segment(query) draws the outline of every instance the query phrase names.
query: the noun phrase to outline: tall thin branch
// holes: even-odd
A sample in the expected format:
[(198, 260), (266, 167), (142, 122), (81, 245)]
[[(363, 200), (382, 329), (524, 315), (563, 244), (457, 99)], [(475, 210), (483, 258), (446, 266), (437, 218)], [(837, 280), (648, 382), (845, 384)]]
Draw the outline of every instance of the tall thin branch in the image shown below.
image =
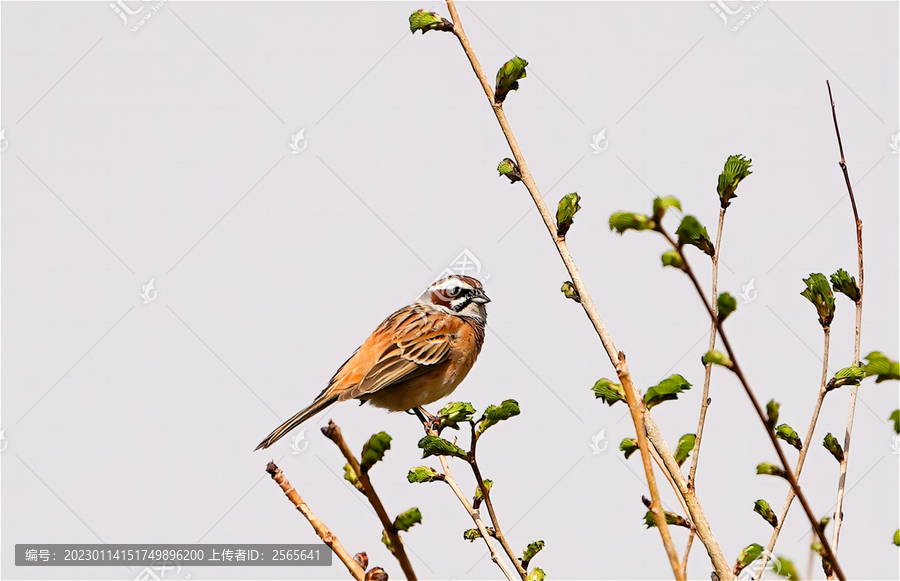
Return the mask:
[[(636, 430), (640, 450), (652, 499), (651, 508), (674, 573), (680, 580), (680, 563), (665, 520), (654, 477), (643, 427), (643, 410), (638, 405), (639, 396), (631, 381), (627, 366), (617, 350), (608, 331), (599, 315), (568, 249), (565, 239), (558, 235), (556, 226), (531, 174), (501, 105), (495, 102), (492, 88), (476, 56), (463, 28), (453, 0), (446, 0), (453, 24), (453, 33), (458, 39), (467, 56), (506, 138), (519, 169), (522, 181), (528, 190), (547, 228), (568, 271), (572, 281), (581, 298), (581, 303), (600, 338), (611, 362), (615, 367), (623, 386)], [(727, 568), (719, 576), (723, 579), (732, 578)], [(716, 543), (715, 550), (720, 552)]]
[[(795, 479), (799, 481), (801, 472), (809, 449), (823, 402), (827, 392), (826, 387), (828, 379), (828, 364), (830, 348), (830, 326), (823, 327), (824, 335), (823, 362), (822, 374), (818, 396), (809, 426), (797, 463), (794, 473)], [(795, 497), (793, 489), (789, 489), (782, 511), (776, 525), (773, 530), (766, 550), (761, 557), (761, 563), (754, 578), (757, 581), (762, 578), (763, 573), (783, 527), (790, 507)]]
[(416, 576), (405, 550), (403, 543), (398, 531), (387, 513), (370, 480), (367, 472), (363, 472), (358, 461), (344, 439), (340, 427), (329, 419), (328, 425), (322, 429), (323, 434), (336, 444), (353, 470), (358, 476), (363, 492), (375, 511), (390, 542), (390, 550), (400, 564), (406, 578), (410, 581), (414, 581)]
[[(858, 276), (859, 296), (856, 302), (856, 311), (854, 349), (854, 366), (859, 364), (860, 356), (861, 329), (864, 279), (862, 222), (859, 215), (844, 154), (830, 82), (826, 81), (833, 116), (833, 120), (841, 158), (839, 164), (842, 170), (852, 207), (855, 220), (858, 255)], [(840, 465), (840, 471), (832, 539), (835, 553), (838, 549), (840, 532), (843, 519), (843, 506), (847, 469), (849, 458), (852, 431), (858, 390), (858, 386), (854, 385), (850, 389), (850, 400), (848, 408), (848, 416), (843, 450), (844, 458)]]
[[(768, 419), (751, 388), (738, 363), (736, 356), (724, 331), (722, 323), (714, 313), (713, 309), (707, 300), (698, 279), (690, 266), (681, 246), (665, 231), (661, 224), (657, 224), (657, 229), (680, 254), (683, 264), (683, 269), (689, 277), (706, 309), (711, 319), (716, 325), (723, 344), (732, 363), (730, 369), (736, 375), (750, 400), (758, 416), (764, 427), (772, 445), (775, 449), (783, 469), (784, 476), (800, 501), (814, 531), (818, 530), (819, 521), (811, 509), (775, 436), (775, 432), (768, 424)], [(822, 535), (818, 536), (837, 576), (843, 581), (845, 578), (830, 544)]]
[(281, 469), (276, 466), (273, 461), (268, 463), (266, 470), (281, 488), (287, 497), (297, 509), (308, 521), (322, 541), (335, 553), (354, 578), (359, 581), (364, 581), (366, 573), (362, 566), (350, 555), (337, 538), (322, 521), (318, 519), (284, 475)]
[[(707, 363), (705, 368), (703, 392), (696, 436), (692, 453), (692, 459), (688, 478), (689, 486), (696, 487), (696, 473), (699, 457), (700, 448), (709, 402), (709, 390), (713, 363)], [(713, 307), (713, 312), (717, 317), (717, 298), (718, 270), (723, 226), (726, 208), (720, 208), (714, 255), (712, 259), (712, 278), (711, 303)], [(714, 319), (710, 327), (709, 350), (715, 349), (717, 331)]]
[(492, 502), (489, 488), (485, 486), (477, 461), (476, 454), (476, 446), (478, 439), (476, 431), (475, 422), (470, 421), (471, 429), (471, 441), (468, 461), (471, 467), (478, 486), (488, 510), (489, 515), (497, 538), (510, 560), (514, 565), (519, 575), (523, 581), (527, 580), (527, 573), (521, 564), (518, 558), (508, 542), (500, 527)]

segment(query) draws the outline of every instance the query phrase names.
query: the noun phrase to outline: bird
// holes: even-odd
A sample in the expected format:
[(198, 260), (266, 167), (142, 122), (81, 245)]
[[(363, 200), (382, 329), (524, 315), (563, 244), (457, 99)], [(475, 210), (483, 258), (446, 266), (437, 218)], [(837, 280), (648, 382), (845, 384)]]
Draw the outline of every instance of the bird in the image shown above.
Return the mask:
[(420, 407), (446, 397), (455, 390), (471, 370), (483, 346), (487, 319), (486, 304), (491, 302), (480, 281), (472, 277), (453, 274), (434, 282), (412, 303), (401, 308), (386, 318), (339, 369), (312, 403), (275, 429), (257, 446), (256, 450), (268, 448), (292, 430), (334, 403), (353, 399), (395, 412), (412, 410), (422, 414)]

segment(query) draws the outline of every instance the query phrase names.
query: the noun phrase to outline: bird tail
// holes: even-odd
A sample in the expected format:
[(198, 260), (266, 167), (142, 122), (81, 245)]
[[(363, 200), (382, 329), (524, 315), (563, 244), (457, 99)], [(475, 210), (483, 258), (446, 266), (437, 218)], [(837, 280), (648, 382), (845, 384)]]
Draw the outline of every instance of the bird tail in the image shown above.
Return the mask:
[(296, 414), (277, 428), (264, 439), (255, 449), (256, 450), (268, 448), (292, 430), (313, 416), (329, 406), (339, 399), (335, 396), (327, 396), (318, 398), (309, 406)]

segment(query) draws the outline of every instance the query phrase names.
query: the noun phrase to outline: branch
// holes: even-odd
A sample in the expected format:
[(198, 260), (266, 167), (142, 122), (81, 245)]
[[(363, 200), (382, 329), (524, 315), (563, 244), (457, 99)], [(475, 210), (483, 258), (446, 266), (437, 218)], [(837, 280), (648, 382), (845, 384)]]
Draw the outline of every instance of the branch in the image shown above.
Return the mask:
[[(449, 485), (472, 519), (489, 550), (492, 560), (501, 570), (508, 581), (514, 581), (515, 577), (501, 560), (489, 533), (482, 520), (479, 510), (474, 508), (460, 488), (453, 477), (448, 464), (446, 456), (438, 455), (443, 471), (443, 481)], [(425, 428), (427, 434), (432, 435), (439, 436), (439, 430), (423, 421)], [(479, 484), (482, 488), (485, 500), (488, 496), (484, 494), (484, 488), (483, 483), (479, 479)], [(496, 522), (494, 522), (494, 527), (496, 531)], [(518, 562), (513, 555), (512, 559)]]
[[(819, 393), (804, 443), (799, 455), (794, 474), (795, 479), (799, 481), (800, 476), (810, 445), (824, 398), (827, 392), (826, 387), (828, 379), (828, 368), (830, 337), (830, 327), (824, 326), (823, 367)], [(782, 512), (772, 533), (766, 550), (761, 557), (762, 561), (754, 579), (758, 581), (762, 578), (764, 571), (781, 531), (792, 503), (795, 497), (793, 489), (789, 489)]]
[[(855, 335), (854, 344), (854, 366), (859, 364), (860, 356), (861, 327), (864, 280), (862, 222), (859, 216), (844, 154), (830, 83), (826, 80), (832, 111), (835, 130), (841, 157), (839, 164), (842, 170), (855, 218), (858, 255), (859, 299), (856, 303)], [(858, 386), (854, 385), (850, 389), (850, 399), (844, 445), (844, 458), (840, 465), (840, 473), (832, 540), (835, 553), (838, 549), (839, 538), (843, 517), (843, 503), (852, 432), (858, 390)]]
[[(453, 23), (453, 33), (458, 39), (467, 56), (506, 138), (519, 169), (522, 181), (528, 190), (554, 242), (581, 299), (581, 303), (600, 338), (611, 362), (615, 367), (626, 393), (626, 399), (631, 410), (652, 501), (651, 507), (673, 571), (678, 579), (680, 574), (679, 560), (666, 523), (654, 478), (644, 431), (641, 427), (643, 423), (643, 410), (637, 406), (638, 394), (632, 383), (624, 359), (616, 349), (611, 337), (599, 315), (568, 249), (564, 237), (558, 235), (557, 228), (532, 176), (503, 110), (502, 105), (495, 102), (493, 91), (468, 39), (464, 30), (453, 0), (446, 0)], [(721, 578), (730, 578), (730, 572), (727, 568), (719, 573)]]
[(490, 494), (490, 490), (485, 486), (476, 458), (476, 445), (478, 438), (476, 430), (475, 422), (470, 420), (471, 430), (471, 445), (469, 453), (468, 461), (472, 469), (483, 498), (488, 510), (491, 521), (494, 528), (496, 537), (500, 542), (509, 559), (512, 561), (519, 575), (523, 581), (527, 580), (527, 573), (523, 567), (515, 553), (509, 545), (501, 530), (498, 519), (494, 510)]
[(336, 536), (332, 534), (325, 524), (317, 518), (283, 474), (282, 470), (273, 463), (269, 461), (266, 470), (281, 488), (287, 497), (302, 515), (307, 519), (323, 542), (333, 551), (344, 564), (353, 577), (358, 581), (364, 581), (366, 574), (364, 569), (344, 548)]
[[(691, 487), (695, 487), (696, 472), (699, 459), (699, 453), (709, 402), (709, 389), (711, 377), (712, 363), (706, 363), (705, 370), (703, 392), (700, 412), (688, 480)], [(715, 246), (715, 251), (712, 258), (712, 279), (711, 302), (713, 306), (713, 314), (717, 318), (717, 298), (718, 268), (723, 226), (726, 208), (722, 207), (720, 211)], [(710, 326), (709, 350), (715, 349), (717, 330), (714, 319)]]
[[(712, 320), (716, 325), (723, 344), (732, 363), (730, 368), (740, 381), (768, 435), (772, 445), (775, 449), (783, 468), (785, 477), (801, 503), (814, 531), (818, 530), (818, 520), (813, 512), (804, 496), (772, 429), (768, 424), (768, 420), (740, 367), (723, 328), (722, 323), (714, 313), (710, 303), (706, 301), (703, 291), (695, 274), (690, 266), (681, 246), (665, 231), (661, 224), (657, 224), (657, 229), (678, 252), (682, 259), (684, 272), (688, 275), (698, 293)], [(832, 564), (838, 577), (843, 581), (845, 578), (830, 545), (823, 535), (818, 535), (828, 558)]]
[(400, 564), (406, 578), (410, 581), (416, 581), (416, 575), (406, 554), (404, 546), (398, 532), (373, 487), (367, 473), (362, 472), (358, 461), (349, 448), (342, 435), (341, 428), (330, 419), (328, 425), (322, 428), (322, 433), (337, 445), (347, 461), (358, 476), (364, 494), (369, 501), (376, 513), (390, 542), (390, 550)]

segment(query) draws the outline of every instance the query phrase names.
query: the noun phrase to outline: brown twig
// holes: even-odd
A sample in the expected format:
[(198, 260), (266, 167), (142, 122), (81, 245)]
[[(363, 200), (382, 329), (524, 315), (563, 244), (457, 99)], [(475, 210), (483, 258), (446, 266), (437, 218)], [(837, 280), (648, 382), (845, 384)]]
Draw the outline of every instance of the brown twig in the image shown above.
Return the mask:
[(523, 567), (515, 553), (511, 548), (501, 530), (499, 522), (495, 512), (491, 498), (490, 491), (485, 485), (477, 462), (476, 453), (476, 446), (478, 439), (476, 432), (475, 422), (470, 421), (471, 429), (471, 443), (468, 455), (468, 461), (472, 469), (486, 506), (497, 538), (511, 562), (513, 563), (519, 575), (523, 581), (527, 580), (527, 572)]
[[(688, 478), (689, 486), (696, 487), (696, 472), (699, 460), (700, 447), (709, 403), (709, 389), (711, 378), (712, 362), (705, 365), (703, 393), (695, 441), (692, 453), (692, 459)], [(713, 312), (717, 317), (717, 298), (718, 270), (722, 233), (726, 208), (720, 208), (714, 255), (712, 259), (712, 279), (711, 302), (713, 306)], [(715, 349), (717, 331), (714, 319), (710, 327), (709, 350)]]
[(337, 538), (328, 528), (311, 510), (299, 494), (291, 485), (282, 472), (273, 462), (269, 462), (266, 470), (281, 488), (287, 497), (301, 514), (306, 518), (320, 538), (340, 559), (354, 578), (359, 581), (364, 581), (366, 573), (363, 567), (350, 555)]
[(581, 299), (581, 303), (600, 338), (611, 362), (615, 367), (625, 389), (626, 395), (638, 437), (638, 441), (652, 498), (652, 510), (673, 571), (677, 578), (680, 574), (679, 560), (666, 523), (656, 488), (645, 435), (643, 433), (643, 411), (637, 404), (637, 391), (632, 384), (624, 358), (620, 358), (611, 337), (598, 313), (569, 251), (564, 237), (559, 236), (553, 219), (536, 185), (505, 115), (502, 105), (495, 102), (492, 88), (478, 60), (463, 28), (453, 0), (446, 0), (453, 24), (453, 33), (459, 41), (480, 83), (505, 136), (519, 169), (522, 180), (529, 192), (545, 224), (570, 275), (573, 284)]
[(390, 542), (390, 550), (400, 564), (406, 578), (410, 581), (414, 581), (416, 576), (405, 550), (403, 543), (398, 531), (389, 517), (369, 478), (368, 473), (363, 472), (358, 461), (343, 438), (340, 427), (330, 419), (328, 425), (322, 429), (323, 434), (336, 444), (351, 467), (358, 476), (364, 494), (369, 501), (376, 513)]
[[(855, 218), (858, 258), (859, 297), (856, 303), (856, 311), (854, 349), (854, 366), (859, 365), (860, 357), (861, 327), (864, 279), (862, 222), (859, 215), (849, 175), (842, 144), (830, 82), (826, 81), (833, 116), (833, 120), (841, 158), (839, 164), (842, 170)], [(848, 408), (848, 416), (843, 450), (844, 458), (840, 463), (840, 473), (832, 538), (834, 552), (838, 550), (839, 538), (843, 517), (842, 511), (853, 424), (858, 390), (858, 386), (854, 385), (850, 389), (850, 400)]]
[[(823, 365), (819, 393), (807, 433), (802, 448), (799, 453), (797, 464), (794, 473), (795, 479), (799, 481), (800, 476), (810, 445), (824, 399), (827, 392), (826, 387), (828, 379), (828, 364), (830, 348), (830, 326), (823, 327), (824, 334)], [(761, 563), (754, 578), (757, 581), (761, 579), (786, 519), (789, 510), (795, 496), (793, 489), (789, 489), (782, 512), (772, 533), (766, 550), (761, 557)]]
[[(688, 485), (693, 489), (696, 485), (696, 473), (699, 460), (699, 455), (706, 417), (710, 403), (709, 390), (711, 379), (712, 363), (705, 365), (703, 391), (700, 410), (688, 478)], [(713, 310), (717, 314), (717, 300), (718, 268), (723, 227), (726, 208), (721, 206), (719, 215), (714, 254), (712, 258), (712, 281), (711, 300), (713, 304)], [(692, 528), (689, 536), (682, 563), (682, 569), (686, 571), (687, 562), (691, 548), (695, 532)], [(716, 329), (715, 322), (710, 323), (709, 350), (714, 350), (716, 342)]]
[[(456, 482), (449, 467), (446, 456), (438, 455), (443, 471), (442, 480), (448, 484), (474, 522), (488, 549), (492, 560), (501, 570), (508, 581), (515, 581), (515, 576), (502, 561), (491, 538), (492, 535), (484, 524), (478, 509), (474, 508)], [(425, 431), (428, 435), (440, 436), (440, 430), (423, 416), (422, 418)], [(482, 488), (485, 501), (489, 496), (484, 494), (484, 487), (479, 474), (479, 484)], [(492, 515), (495, 531), (496, 529), (496, 521)], [(512, 559), (517, 562), (513, 555)]]
[[(707, 311), (712, 320), (716, 325), (723, 344), (732, 363), (730, 369), (736, 375), (754, 407), (757, 414), (764, 427), (772, 445), (775, 449), (783, 468), (784, 476), (800, 501), (814, 531), (818, 530), (818, 519), (813, 512), (806, 499), (775, 436), (773, 428), (768, 425), (768, 420), (740, 367), (725, 333), (721, 322), (715, 314), (710, 304), (706, 299), (699, 281), (691, 268), (682, 248), (665, 230), (661, 224), (657, 224), (657, 229), (679, 253), (682, 259), (684, 272), (688, 275)], [(837, 576), (843, 581), (845, 578), (830, 545), (822, 534), (818, 536)]]

